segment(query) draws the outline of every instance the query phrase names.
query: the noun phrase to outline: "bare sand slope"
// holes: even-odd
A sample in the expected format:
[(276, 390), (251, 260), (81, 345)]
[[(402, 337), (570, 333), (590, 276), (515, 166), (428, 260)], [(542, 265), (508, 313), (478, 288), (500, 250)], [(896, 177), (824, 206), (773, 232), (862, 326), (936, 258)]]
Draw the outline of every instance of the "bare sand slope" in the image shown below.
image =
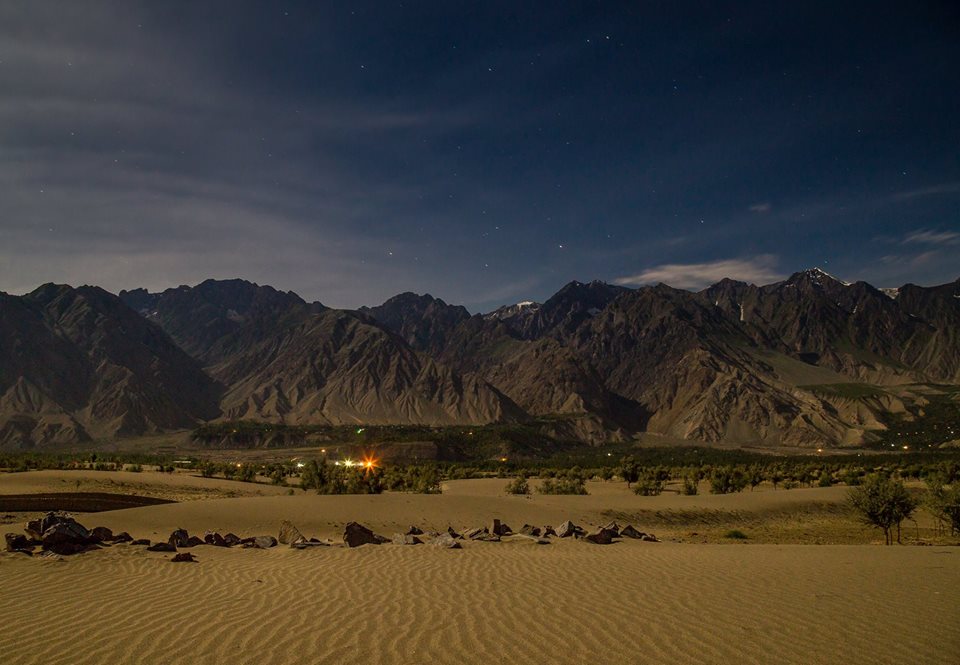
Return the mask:
[(741, 547), (628, 542), (604, 548), (567, 541), (548, 546), (470, 542), (463, 550), (436, 550), (427, 546), (250, 550), (195, 548), (200, 564), (171, 564), (166, 556), (123, 545), (57, 562), (0, 554), (0, 651), (10, 663), (420, 663), (588, 663), (956, 663), (960, 648), (960, 552), (947, 548), (856, 546), (763, 546)]

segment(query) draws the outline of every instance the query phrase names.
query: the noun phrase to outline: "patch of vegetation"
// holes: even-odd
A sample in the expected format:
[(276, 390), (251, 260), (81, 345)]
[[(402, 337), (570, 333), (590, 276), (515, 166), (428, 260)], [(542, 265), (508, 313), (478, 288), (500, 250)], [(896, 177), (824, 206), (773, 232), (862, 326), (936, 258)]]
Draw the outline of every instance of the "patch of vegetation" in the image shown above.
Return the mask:
[(737, 529), (733, 529), (726, 532), (723, 537), (728, 539), (745, 540), (749, 537), (742, 531)]
[(864, 523), (881, 529), (885, 537), (885, 544), (889, 545), (893, 543), (893, 529), (896, 528), (896, 542), (901, 543), (901, 523), (912, 515), (917, 506), (917, 502), (907, 491), (903, 483), (881, 474), (875, 474), (866, 478), (863, 484), (850, 490), (848, 501)]
[(835, 384), (817, 384), (797, 386), (800, 388), (821, 396), (828, 397), (835, 397), (851, 399), (860, 399), (883, 396), (889, 393), (874, 385), (857, 383), (837, 383)]

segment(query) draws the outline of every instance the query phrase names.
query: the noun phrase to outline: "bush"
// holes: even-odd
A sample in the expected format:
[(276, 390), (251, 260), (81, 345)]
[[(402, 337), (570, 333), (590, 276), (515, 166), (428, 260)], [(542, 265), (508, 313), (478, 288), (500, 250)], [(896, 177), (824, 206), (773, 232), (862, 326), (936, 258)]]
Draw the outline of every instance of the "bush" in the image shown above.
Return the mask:
[(864, 480), (863, 484), (850, 490), (848, 500), (852, 508), (857, 512), (864, 523), (881, 529), (885, 537), (885, 544), (890, 545), (893, 541), (892, 529), (896, 526), (896, 541), (900, 543), (900, 527), (903, 520), (911, 516), (916, 507), (916, 502), (908, 493), (902, 482), (880, 475), (871, 475)]
[(718, 467), (714, 469), (710, 477), (711, 489), (711, 493), (716, 494), (724, 494), (742, 491), (748, 483), (746, 475), (739, 469), (732, 468), (733, 467)]
[(698, 494), (698, 486), (699, 480), (695, 474), (684, 476), (681, 492), (683, 495), (692, 496)]
[(749, 538), (744, 532), (734, 529), (729, 531), (724, 534), (724, 538), (733, 539), (744, 540)]
[(665, 482), (656, 472), (648, 473), (638, 480), (633, 493), (643, 496), (656, 496), (661, 494), (663, 490)]
[(516, 478), (506, 485), (506, 493), (516, 495), (528, 495), (532, 493), (528, 482), (524, 475)]
[(627, 456), (622, 459), (618, 471), (623, 480), (627, 482), (627, 487), (630, 488), (631, 484), (635, 482), (639, 479), (640, 469), (638, 464), (632, 456)]
[(831, 487), (833, 484), (832, 474), (826, 470), (822, 470), (819, 477), (818, 482), (818, 487)]
[(538, 493), (546, 495), (588, 495), (583, 478), (551, 479), (547, 478), (538, 489)]

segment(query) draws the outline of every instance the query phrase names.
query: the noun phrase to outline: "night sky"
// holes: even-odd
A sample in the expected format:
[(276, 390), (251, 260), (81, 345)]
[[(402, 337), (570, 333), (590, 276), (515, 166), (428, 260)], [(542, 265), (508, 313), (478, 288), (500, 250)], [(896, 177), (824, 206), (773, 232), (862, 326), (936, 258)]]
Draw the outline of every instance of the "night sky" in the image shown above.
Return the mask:
[(572, 279), (698, 288), (726, 276), (765, 284), (814, 265), (849, 281), (864, 279), (878, 286), (943, 283), (960, 277), (960, 10), (954, 2), (738, 2), (307, 2), (57, 2), (0, 0), (0, 290), (21, 294), (47, 281), (154, 290), (214, 278), (243, 277), (342, 308), (376, 304), (401, 291), (427, 292), (477, 312), (525, 299), (542, 300)]

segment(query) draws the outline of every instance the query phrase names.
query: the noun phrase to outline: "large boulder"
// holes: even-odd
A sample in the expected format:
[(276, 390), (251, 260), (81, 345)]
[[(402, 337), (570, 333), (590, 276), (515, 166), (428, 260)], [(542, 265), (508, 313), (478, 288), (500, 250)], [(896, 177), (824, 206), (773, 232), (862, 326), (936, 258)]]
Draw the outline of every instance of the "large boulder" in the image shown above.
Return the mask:
[(614, 520), (601, 528), (612, 533), (614, 538), (619, 538), (621, 529), (619, 525)]
[(58, 554), (67, 555), (84, 551), (90, 543), (90, 531), (71, 518), (54, 523), (45, 530), (41, 539), (42, 545), (44, 550), (52, 551)]
[(194, 535), (188, 538), (187, 543), (185, 547), (193, 547), (206, 544), (204, 539)]
[(230, 547), (237, 545), (241, 543), (240, 537), (233, 533), (229, 533), (222, 537), (227, 546)]
[(280, 544), (292, 545), (299, 542), (308, 540), (307, 539), (292, 522), (285, 520), (280, 523), (278, 538)]
[(24, 528), (27, 534), (32, 540), (41, 541), (45, 531), (56, 524), (67, 522), (76, 522), (73, 518), (65, 515), (49, 512), (42, 517), (37, 519), (28, 521)]
[(512, 531), (508, 524), (503, 523), (498, 519), (493, 519), (489, 531), (492, 535), (501, 536), (511, 535)]
[(350, 547), (356, 547), (367, 544), (374, 544), (378, 545), (389, 541), (388, 539), (373, 533), (370, 529), (356, 522), (350, 522), (345, 526), (345, 530), (343, 536), (343, 541)]
[(124, 543), (133, 541), (132, 536), (128, 532), (124, 531), (115, 535), (113, 539), (115, 543)]

